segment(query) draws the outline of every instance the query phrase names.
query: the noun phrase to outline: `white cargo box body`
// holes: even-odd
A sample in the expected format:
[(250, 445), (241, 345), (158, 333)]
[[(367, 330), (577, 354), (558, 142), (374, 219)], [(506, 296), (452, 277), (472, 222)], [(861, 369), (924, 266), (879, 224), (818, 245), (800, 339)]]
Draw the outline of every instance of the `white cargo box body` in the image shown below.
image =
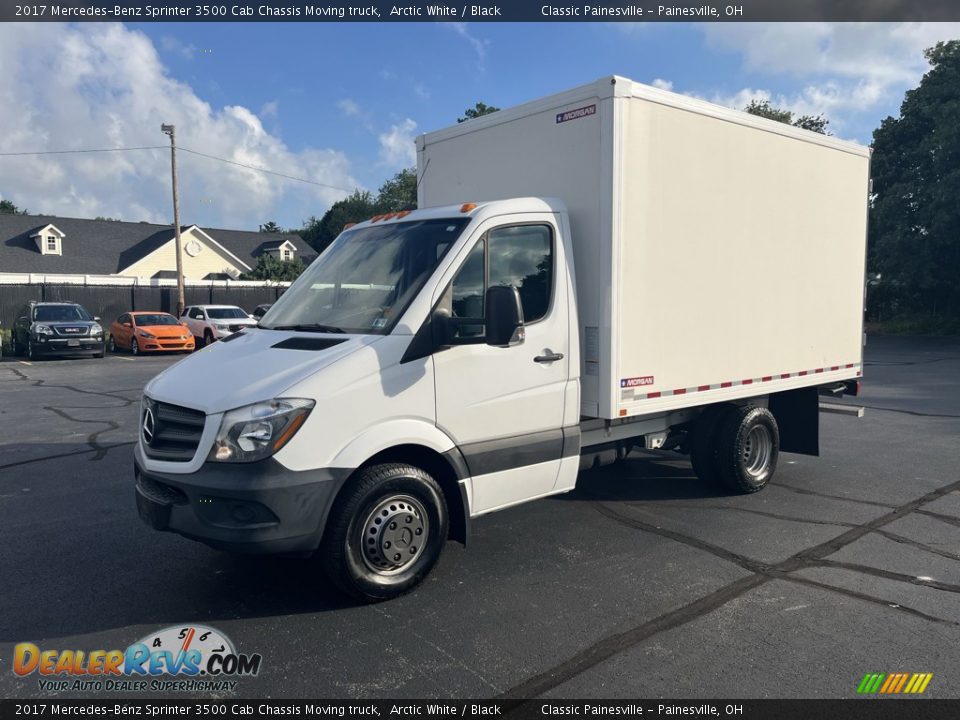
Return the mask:
[(734, 399), (857, 377), (861, 370), (869, 149), (611, 76), (601, 81), (417, 138), (420, 207), (530, 196), (561, 198), (569, 210), (574, 253), (581, 350), (581, 411), (584, 416), (612, 419)]

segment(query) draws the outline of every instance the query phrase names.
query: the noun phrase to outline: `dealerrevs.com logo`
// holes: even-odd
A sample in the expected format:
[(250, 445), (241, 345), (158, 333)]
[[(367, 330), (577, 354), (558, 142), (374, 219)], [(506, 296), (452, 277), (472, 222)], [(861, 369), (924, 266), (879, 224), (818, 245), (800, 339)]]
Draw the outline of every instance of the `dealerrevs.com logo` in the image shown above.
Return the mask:
[(200, 625), (183, 625), (169, 627), (145, 637), (123, 650), (42, 649), (33, 643), (23, 642), (14, 647), (13, 672), (22, 678), (37, 674), (39, 689), (43, 691), (172, 691), (193, 692), (234, 690), (239, 682), (233, 678), (258, 675), (263, 657), (259, 654), (241, 654), (227, 637), (216, 629)]

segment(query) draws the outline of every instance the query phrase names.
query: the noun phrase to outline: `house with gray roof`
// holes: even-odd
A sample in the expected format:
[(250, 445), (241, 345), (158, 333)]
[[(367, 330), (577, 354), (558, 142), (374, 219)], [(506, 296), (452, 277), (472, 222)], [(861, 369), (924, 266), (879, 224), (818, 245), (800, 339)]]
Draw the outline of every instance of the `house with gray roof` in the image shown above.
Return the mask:
[[(80, 219), (49, 216), (0, 214), (0, 275), (45, 274), (74, 274), (148, 278), (176, 277), (176, 249), (174, 228), (170, 225), (130, 222)], [(235, 279), (254, 268), (261, 255), (268, 254), (284, 261), (298, 258), (309, 264), (317, 255), (299, 235), (206, 228), (192, 225), (180, 228), (184, 276), (188, 280), (216, 280)]]

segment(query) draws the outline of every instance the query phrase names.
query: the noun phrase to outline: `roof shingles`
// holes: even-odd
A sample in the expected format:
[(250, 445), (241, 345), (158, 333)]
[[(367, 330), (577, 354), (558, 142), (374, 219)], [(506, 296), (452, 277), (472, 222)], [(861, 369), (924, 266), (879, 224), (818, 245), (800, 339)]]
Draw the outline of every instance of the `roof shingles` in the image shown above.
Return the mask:
[[(0, 214), (0, 273), (115, 274), (154, 251), (173, 237), (173, 226), (116, 221), (105, 221), (49, 216)], [(297, 247), (297, 256), (308, 263), (316, 254), (297, 234), (277, 234), (232, 230), (199, 228), (252, 268), (260, 254), (288, 239)], [(30, 235), (51, 223), (65, 234), (62, 244), (62, 255), (43, 255)]]

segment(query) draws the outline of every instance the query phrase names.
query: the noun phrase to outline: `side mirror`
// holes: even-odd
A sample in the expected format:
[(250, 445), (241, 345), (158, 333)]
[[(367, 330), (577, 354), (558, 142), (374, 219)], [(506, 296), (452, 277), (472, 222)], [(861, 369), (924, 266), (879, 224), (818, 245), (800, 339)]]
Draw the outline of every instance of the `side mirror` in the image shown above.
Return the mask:
[(101, 321), (101, 317), (97, 316), (94, 316), (93, 319), (95, 322), (99, 322)]
[(453, 340), (454, 328), (450, 321), (451, 317), (448, 311), (441, 309), (436, 309), (431, 318), (431, 329), (433, 337), (433, 345), (437, 348), (442, 348), (450, 346)]
[(486, 297), (485, 313), (486, 327), (486, 343), (491, 346), (500, 347), (510, 347), (522, 344), (525, 338), (522, 305), (519, 292), (514, 286), (494, 286), (487, 289)]
[(128, 322), (124, 322), (123, 325), (125, 327), (130, 328), (132, 327), (132, 323)]

